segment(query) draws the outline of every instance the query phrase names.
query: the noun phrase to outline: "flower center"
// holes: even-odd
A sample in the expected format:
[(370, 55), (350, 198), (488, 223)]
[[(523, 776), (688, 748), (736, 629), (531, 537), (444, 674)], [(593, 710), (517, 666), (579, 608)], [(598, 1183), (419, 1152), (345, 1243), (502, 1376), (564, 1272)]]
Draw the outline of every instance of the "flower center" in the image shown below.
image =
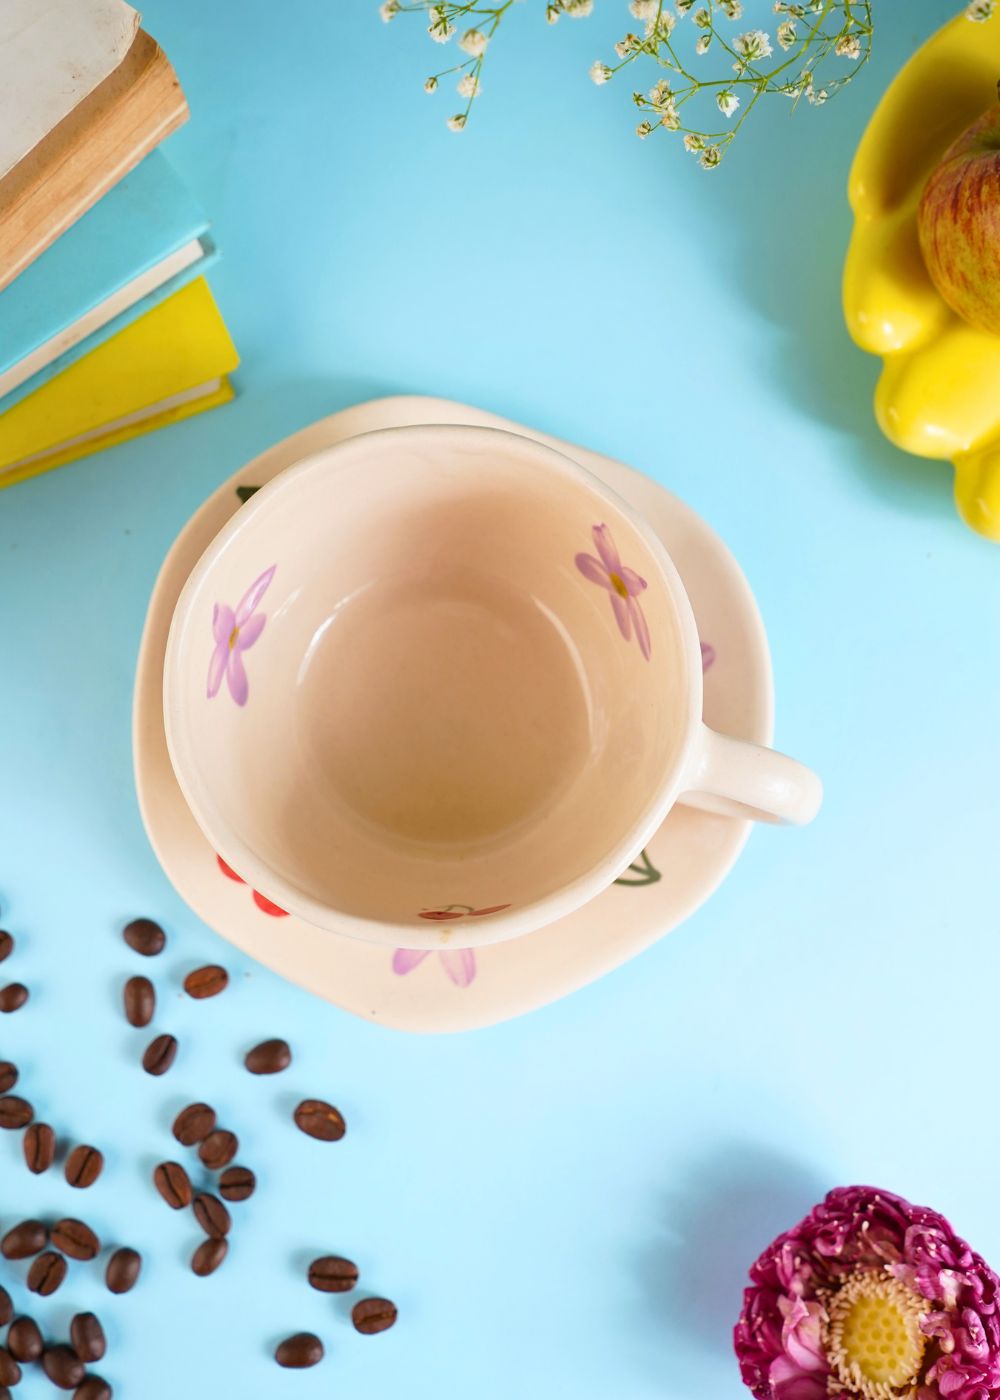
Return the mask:
[(629, 595), (625, 583), (619, 574), (613, 572), (608, 575), (613, 588), (621, 598), (627, 599)]
[(837, 1379), (853, 1394), (868, 1400), (894, 1400), (911, 1393), (909, 1388), (917, 1382), (926, 1343), (920, 1324), (928, 1309), (927, 1301), (890, 1275), (875, 1273), (855, 1274), (827, 1303), (826, 1354)]
[(228, 638), (228, 647), (231, 652), (235, 649), (239, 635), (239, 627), (234, 626)]

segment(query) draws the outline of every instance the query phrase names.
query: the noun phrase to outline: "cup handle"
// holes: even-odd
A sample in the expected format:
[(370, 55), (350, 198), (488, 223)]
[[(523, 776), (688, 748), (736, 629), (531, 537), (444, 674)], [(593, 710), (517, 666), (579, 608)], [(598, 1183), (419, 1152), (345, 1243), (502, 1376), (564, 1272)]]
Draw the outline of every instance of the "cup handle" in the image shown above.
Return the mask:
[(811, 821), (818, 812), (822, 798), (822, 783), (814, 773), (802, 764), (779, 752), (718, 733), (702, 723), (685, 789), (677, 799), (684, 804), (717, 813), (771, 823), (802, 825)]

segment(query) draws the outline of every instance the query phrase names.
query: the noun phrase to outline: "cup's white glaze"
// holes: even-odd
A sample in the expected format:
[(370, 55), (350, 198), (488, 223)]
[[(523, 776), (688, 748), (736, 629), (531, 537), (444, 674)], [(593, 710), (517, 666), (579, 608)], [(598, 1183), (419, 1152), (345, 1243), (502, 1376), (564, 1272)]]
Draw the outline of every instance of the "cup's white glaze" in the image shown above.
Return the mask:
[(320, 926), (397, 946), (439, 947), (460, 916), (463, 945), (498, 941), (538, 928), (582, 905), (622, 873), (677, 800), (772, 820), (808, 821), (819, 805), (819, 780), (789, 758), (716, 735), (702, 725), (700, 642), (683, 584), (657, 536), (614, 492), (560, 453), (535, 441), (485, 427), (421, 426), (373, 432), (328, 449), (281, 474), (238, 511), (197, 564), (177, 604), (165, 656), (164, 715), (171, 760), (192, 813), (215, 848), (241, 875), (283, 907)]

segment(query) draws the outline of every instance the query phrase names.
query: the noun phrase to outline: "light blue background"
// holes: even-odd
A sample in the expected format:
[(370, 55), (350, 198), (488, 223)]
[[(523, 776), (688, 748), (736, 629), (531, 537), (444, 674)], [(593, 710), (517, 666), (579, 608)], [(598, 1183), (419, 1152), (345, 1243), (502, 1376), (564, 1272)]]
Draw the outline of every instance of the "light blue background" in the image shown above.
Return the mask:
[[(459, 138), (444, 130), (451, 96), (425, 97), (420, 82), (438, 55), (414, 20), (383, 28), (369, 0), (301, 0), (295, 4), (149, 0), (144, 20), (172, 57), (189, 95), (193, 118), (167, 149), (211, 212), (224, 257), (211, 280), (244, 358), (236, 404), (0, 494), (0, 920), (19, 938), (5, 972), (32, 985), (30, 1006), (0, 1023), (0, 1053), (20, 1062), (27, 1093), (62, 1133), (106, 1147), (107, 1173), (84, 1200), (55, 1177), (29, 1178), (14, 1133), (0, 1139), (0, 1221), (75, 1209), (148, 1256), (141, 1287), (111, 1301), (83, 1265), (44, 1313), (57, 1331), (73, 1303), (98, 1307), (112, 1340), (105, 1371), (124, 1398), (342, 1396), (356, 1400), (739, 1399), (728, 1339), (746, 1267), (762, 1245), (834, 1183), (872, 1181), (943, 1209), (994, 1263), (1000, 1261), (996, 1108), (998, 647), (1000, 553), (956, 522), (947, 468), (908, 460), (881, 441), (870, 414), (876, 365), (848, 343), (838, 306), (849, 155), (890, 73), (953, 7), (929, 0), (877, 7), (879, 56), (853, 89), (820, 112), (778, 106), (750, 124), (721, 171), (705, 176), (678, 147), (633, 139), (634, 111), (622, 86), (593, 89), (585, 69), (628, 24), (624, 3), (601, 0), (593, 20), (545, 28), (537, 0), (513, 11), (489, 60), (476, 122)], [(686, 927), (599, 984), (526, 1019), (459, 1038), (412, 1039), (353, 1020), (249, 963), (200, 924), (173, 893), (146, 844), (131, 786), (130, 681), (148, 594), (170, 540), (209, 491), (259, 450), (316, 417), (363, 398), (421, 391), (469, 401), (616, 455), (656, 476), (708, 517), (740, 558), (762, 606), (775, 654), (779, 745), (812, 763), (828, 782), (825, 809), (808, 831), (759, 830), (724, 888)], [(202, 1095), (239, 1131), (262, 1186), (242, 1208), (228, 1265), (208, 1282), (185, 1270), (197, 1230), (165, 1209), (147, 1183), (177, 1106)], [(153, 970), (184, 1055), (162, 1081), (136, 1066), (145, 1034), (128, 1030), (117, 1009), (121, 980), (139, 968), (116, 931), (135, 912), (161, 918), (172, 942)], [(340, 1305), (305, 1286), (301, 1262), (323, 1248), (355, 1257), (366, 1285), (399, 1301), (398, 1328), (373, 1340), (355, 1336)], [(289, 1104), (302, 1093), (329, 1095), (351, 1125), (341, 1146), (312, 1144), (283, 1122)], [(313, 1373), (279, 1373), (268, 1354), (278, 1336), (305, 1327), (325, 1337), (329, 1359)], [(239, 1066), (243, 1048), (268, 1033), (294, 1041), (296, 1067), (279, 1081), (253, 1081)], [(213, 957), (234, 972), (230, 993), (199, 1006), (178, 993), (186, 969)], [(18, 1394), (51, 1394), (39, 1376)]]

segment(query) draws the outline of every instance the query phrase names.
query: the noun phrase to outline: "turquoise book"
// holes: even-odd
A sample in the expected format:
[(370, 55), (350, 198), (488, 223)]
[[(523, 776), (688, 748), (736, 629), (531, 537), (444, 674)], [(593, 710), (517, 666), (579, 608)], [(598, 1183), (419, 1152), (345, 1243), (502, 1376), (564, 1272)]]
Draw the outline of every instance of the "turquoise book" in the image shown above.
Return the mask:
[(0, 410), (5, 410), (204, 271), (218, 256), (203, 211), (160, 151), (154, 150), (0, 293)]

